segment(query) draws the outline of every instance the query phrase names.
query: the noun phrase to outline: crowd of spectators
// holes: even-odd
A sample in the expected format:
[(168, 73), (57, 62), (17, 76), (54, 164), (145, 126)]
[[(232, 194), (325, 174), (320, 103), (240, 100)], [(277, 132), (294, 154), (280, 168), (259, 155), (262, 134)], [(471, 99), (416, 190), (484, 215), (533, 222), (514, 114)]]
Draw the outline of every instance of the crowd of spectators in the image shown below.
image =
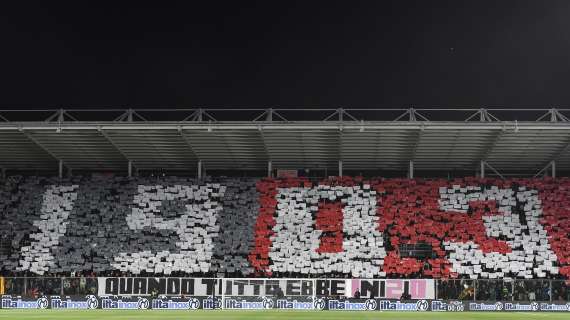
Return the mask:
[(570, 281), (558, 280), (515, 280), (511, 279), (499, 280), (479, 280), (437, 280), (437, 298), (445, 300), (455, 300), (500, 301), (570, 301)]

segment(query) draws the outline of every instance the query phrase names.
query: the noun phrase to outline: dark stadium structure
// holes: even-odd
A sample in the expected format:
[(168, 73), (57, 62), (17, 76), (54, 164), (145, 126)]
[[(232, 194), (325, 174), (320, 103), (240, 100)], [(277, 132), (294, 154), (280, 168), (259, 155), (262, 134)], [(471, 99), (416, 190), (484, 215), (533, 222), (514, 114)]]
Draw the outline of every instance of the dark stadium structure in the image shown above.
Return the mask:
[(303, 169), (321, 176), (345, 175), (392, 176), (397, 177), (407, 173), (413, 176), (455, 175), (470, 176), (483, 170), (484, 174), (496, 176), (521, 175), (539, 176), (555, 163), (555, 172), (570, 171), (569, 124), (565, 109), (342, 109), (244, 109), (201, 108), (197, 109), (112, 109), (8, 110), (0, 111), (0, 168), (5, 171), (21, 171), (65, 174), (65, 170), (126, 173), (147, 172), (199, 175), (209, 172), (262, 176), (274, 169)]
[[(567, 109), (298, 109), (244, 109), (200, 108), (196, 109), (14, 110), (0, 111), (0, 221), (0, 291), (3, 309), (26, 305), (58, 309), (60, 296), (83, 297), (84, 308), (104, 308), (118, 302), (106, 296), (124, 296), (138, 309), (158, 308), (166, 296), (184, 299), (187, 308), (263, 309), (280, 308), (386, 310), (411, 308), (418, 311), (464, 310), (529, 311), (570, 311), (570, 178), (564, 176), (570, 169), (570, 122)], [(307, 305), (297, 302), (307, 298)]]

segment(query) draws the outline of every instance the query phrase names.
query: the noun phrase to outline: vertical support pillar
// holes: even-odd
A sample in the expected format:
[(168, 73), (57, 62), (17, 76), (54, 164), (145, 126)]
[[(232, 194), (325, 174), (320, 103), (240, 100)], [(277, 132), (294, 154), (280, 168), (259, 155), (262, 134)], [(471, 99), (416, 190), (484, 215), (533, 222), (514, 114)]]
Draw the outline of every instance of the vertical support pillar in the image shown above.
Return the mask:
[(59, 160), (58, 169), (58, 173), (59, 179), (62, 179), (63, 177), (63, 161), (61, 160)]
[(553, 160), (551, 163), (551, 167), (552, 173), (551, 171), (552, 175), (552, 178), (556, 178), (556, 162)]
[[(226, 280), (227, 279), (223, 278), (219, 280), (221, 281), (221, 286), (222, 292), (221, 291), (222, 298), (222, 303), (221, 307), (222, 309), (225, 308), (225, 299)], [(215, 299), (212, 300), (215, 301)], [(215, 290), (214, 291), (215, 293)], [(215, 306), (214, 307), (215, 309)]]
[(511, 292), (512, 292), (511, 297), (511, 301), (515, 301), (515, 284), (516, 280), (515, 280), (511, 282), (512, 287)]
[(411, 160), (409, 161), (408, 178), (410, 179), (414, 179), (414, 165), (413, 160)]
[(6, 178), (6, 168), (2, 167), (1, 170), (0, 175), (2, 181), (3, 179), (3, 182)]
[(198, 162), (197, 173), (198, 179), (202, 179), (202, 162), (200, 159)]
[(342, 160), (339, 160), (338, 163), (338, 173), (339, 177), (343, 176), (343, 167)]
[(480, 162), (480, 176), (481, 178), (485, 178), (485, 163), (482, 159)]
[(268, 161), (267, 172), (267, 176), (268, 178), (272, 178), (273, 174), (272, 176), (272, 161), (270, 161), (272, 160)]
[(130, 159), (128, 162), (128, 177), (131, 178), (132, 176), (132, 162)]
[(439, 279), (434, 279), (435, 289), (434, 287), (435, 291), (435, 299), (439, 299), (439, 294), (438, 289), (439, 283)]
[(312, 301), (316, 301), (316, 279), (313, 279), (312, 282), (312, 289), (313, 287), (312, 294)]
[(549, 280), (549, 300), (552, 304), (553, 289), (552, 291), (553, 288), (552, 287), (552, 280)]

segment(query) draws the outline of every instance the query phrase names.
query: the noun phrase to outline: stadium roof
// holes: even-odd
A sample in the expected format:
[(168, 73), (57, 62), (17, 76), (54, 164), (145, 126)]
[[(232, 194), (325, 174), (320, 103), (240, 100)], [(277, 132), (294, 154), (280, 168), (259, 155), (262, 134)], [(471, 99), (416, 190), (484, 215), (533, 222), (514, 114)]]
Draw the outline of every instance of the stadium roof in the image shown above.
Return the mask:
[(8, 110), (0, 111), (0, 167), (10, 170), (57, 170), (59, 161), (66, 167), (75, 170), (108, 171), (126, 171), (129, 160), (136, 169), (196, 170), (199, 161), (208, 169), (241, 170), (265, 170), (270, 160), (274, 169), (327, 168), (336, 171), (341, 160), (344, 170), (406, 170), (412, 160), (415, 170), (476, 170), (482, 160), (498, 172), (537, 173), (554, 161), (559, 170), (570, 170), (570, 122), (566, 114), (570, 114), (570, 109), (356, 109), (248, 109), (200, 108), (196, 109), (109, 109)]

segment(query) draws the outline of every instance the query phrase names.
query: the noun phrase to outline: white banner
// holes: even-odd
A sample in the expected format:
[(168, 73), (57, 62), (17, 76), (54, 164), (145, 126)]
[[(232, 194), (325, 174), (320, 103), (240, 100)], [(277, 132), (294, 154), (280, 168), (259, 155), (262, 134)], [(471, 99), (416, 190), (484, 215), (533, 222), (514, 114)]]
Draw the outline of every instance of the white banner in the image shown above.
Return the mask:
[(98, 280), (98, 296), (144, 296), (153, 294), (175, 296), (256, 296), (260, 297), (271, 296), (307, 296), (351, 298), (357, 296), (364, 298), (374, 298), (399, 299), (404, 292), (408, 292), (413, 299), (435, 299), (435, 281), (431, 279), (279, 279), (257, 278), (216, 279), (208, 278), (176, 278), (118, 277), (114, 278), (101, 276)]

